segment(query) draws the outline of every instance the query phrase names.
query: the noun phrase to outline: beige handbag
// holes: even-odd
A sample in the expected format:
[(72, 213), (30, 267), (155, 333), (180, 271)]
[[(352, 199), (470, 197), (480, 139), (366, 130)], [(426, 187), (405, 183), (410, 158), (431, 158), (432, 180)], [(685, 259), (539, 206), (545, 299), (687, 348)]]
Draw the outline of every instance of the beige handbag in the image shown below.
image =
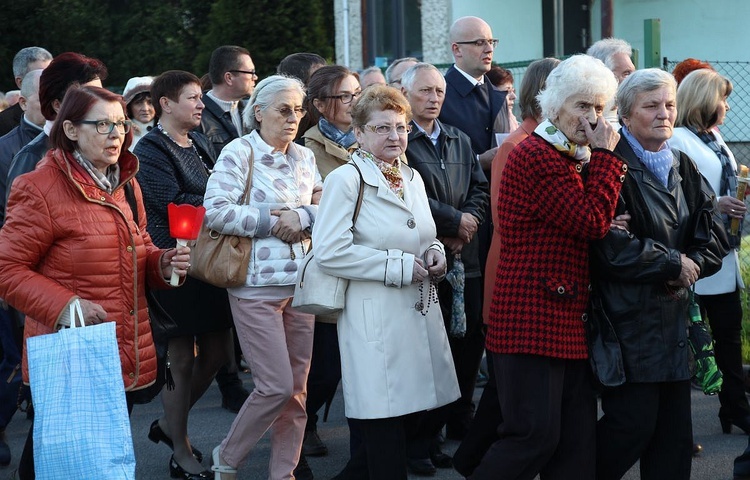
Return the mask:
[[(338, 313), (344, 308), (346, 290), (348, 286), (349, 280), (327, 274), (322, 271), (314, 259), (314, 252), (312, 249), (305, 258), (297, 277), (292, 305), (296, 309), (303, 312), (318, 315), (330, 315)], [(361, 207), (364, 189), (364, 181), (360, 170), (356, 163), (350, 162), (358, 170), (360, 181), (358, 196), (352, 219), (352, 225), (351, 230), (353, 230)]]
[[(209, 228), (204, 224), (197, 239), (192, 247), (191, 258), (191, 266), (188, 273), (193, 277), (215, 286), (224, 288), (239, 287), (245, 285), (253, 240), (249, 237), (223, 234)], [(240, 201), (241, 205), (247, 204), (252, 184), (254, 157), (252, 147), (250, 147), (249, 170), (244, 193)]]

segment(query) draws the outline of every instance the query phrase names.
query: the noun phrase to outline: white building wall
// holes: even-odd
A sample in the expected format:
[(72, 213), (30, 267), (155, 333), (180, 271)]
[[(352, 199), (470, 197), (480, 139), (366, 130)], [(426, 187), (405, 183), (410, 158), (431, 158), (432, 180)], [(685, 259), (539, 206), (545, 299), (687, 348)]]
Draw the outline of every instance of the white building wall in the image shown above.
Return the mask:
[[(750, 35), (747, 30), (750, 23), (750, 0), (719, 0), (712, 2), (701, 0), (614, 0), (613, 36), (625, 39), (640, 52), (644, 52), (644, 20), (656, 18), (661, 19), (661, 39), (662, 55), (675, 60), (681, 60), (690, 57), (706, 60), (723, 61), (750, 61)], [(601, 38), (601, 0), (595, 0), (592, 10), (592, 39), (595, 41)], [(644, 67), (641, 55), (639, 68)]]

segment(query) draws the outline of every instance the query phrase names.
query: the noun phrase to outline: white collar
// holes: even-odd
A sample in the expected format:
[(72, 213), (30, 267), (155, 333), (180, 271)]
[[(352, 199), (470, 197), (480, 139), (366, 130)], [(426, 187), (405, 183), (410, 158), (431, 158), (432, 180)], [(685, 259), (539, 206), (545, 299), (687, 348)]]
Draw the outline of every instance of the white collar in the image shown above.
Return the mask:
[(472, 83), (473, 86), (479, 85), (483, 85), (484, 83), (484, 76), (483, 74), (480, 80), (478, 80), (461, 69), (455, 64), (454, 65), (455, 69), (460, 73), (468, 80)]

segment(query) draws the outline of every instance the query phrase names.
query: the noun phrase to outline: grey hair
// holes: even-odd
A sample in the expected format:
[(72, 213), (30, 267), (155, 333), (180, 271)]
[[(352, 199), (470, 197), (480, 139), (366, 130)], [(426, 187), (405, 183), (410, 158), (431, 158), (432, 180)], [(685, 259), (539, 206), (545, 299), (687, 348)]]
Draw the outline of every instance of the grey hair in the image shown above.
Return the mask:
[(587, 55), (580, 54), (569, 57), (553, 69), (547, 77), (545, 88), (536, 96), (543, 116), (551, 120), (557, 119), (560, 110), (565, 102), (574, 95), (582, 94), (592, 98), (599, 95), (604, 96), (604, 102), (608, 103), (612, 98), (617, 90), (617, 81), (613, 73), (600, 60)]
[(426, 70), (431, 70), (437, 72), (441, 79), (442, 79), (443, 87), (445, 87), (446, 83), (444, 78), (437, 67), (429, 63), (420, 62), (408, 68), (404, 73), (401, 78), (401, 85), (408, 93), (412, 90), (416, 76), (419, 71)]
[(384, 74), (386, 81), (389, 85), (393, 80), (391, 76), (394, 68), (398, 65), (405, 62), (415, 62), (419, 63), (418, 59), (414, 57), (404, 57), (395, 60), (388, 66)]
[(371, 73), (377, 72), (382, 73), (382, 69), (376, 66), (372, 66), (362, 70), (359, 72), (360, 78), (365, 76)]
[(14, 77), (18, 77), (22, 78), (29, 72), (29, 65), (35, 62), (47, 60), (50, 61), (54, 58), (49, 51), (41, 47), (32, 46), (34, 47), (26, 47), (18, 51), (13, 60), (13, 71)]
[(666, 87), (671, 88), (675, 93), (677, 88), (677, 82), (671, 74), (663, 70), (656, 68), (647, 68), (649, 69), (636, 70), (625, 79), (620, 85), (617, 91), (617, 97), (618, 113), (620, 117), (629, 117), (637, 96), (641, 93), (654, 91)]
[(22, 96), (27, 99), (35, 94), (38, 94), (39, 82), (40, 77), (43, 71), (42, 69), (36, 69), (28, 72), (23, 78), (20, 91), (21, 95)]
[(243, 113), (243, 123), (248, 131), (252, 130), (259, 129), (260, 125), (255, 116), (255, 107), (257, 106), (262, 110), (268, 107), (275, 99), (277, 95), (281, 92), (289, 90), (299, 93), (303, 101), (305, 98), (305, 89), (302, 81), (294, 77), (275, 74), (264, 79), (256, 85), (247, 107)]
[(606, 38), (596, 42), (590, 46), (586, 53), (587, 54), (602, 61), (610, 70), (613, 70), (615, 66), (613, 58), (616, 54), (622, 53), (629, 57), (632, 57), (632, 47), (627, 41), (615, 38)]

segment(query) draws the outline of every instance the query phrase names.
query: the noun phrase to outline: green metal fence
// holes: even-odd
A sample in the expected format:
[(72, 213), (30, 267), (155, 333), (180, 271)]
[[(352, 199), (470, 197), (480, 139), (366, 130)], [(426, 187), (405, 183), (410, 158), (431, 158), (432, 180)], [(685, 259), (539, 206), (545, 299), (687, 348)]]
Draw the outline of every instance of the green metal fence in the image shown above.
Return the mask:
[[(716, 71), (730, 80), (733, 84), (733, 91), (728, 100), (731, 109), (727, 114), (724, 124), (720, 128), (721, 133), (739, 163), (750, 166), (750, 62), (708, 61)], [(664, 57), (663, 68), (670, 73), (681, 60), (674, 60)]]

